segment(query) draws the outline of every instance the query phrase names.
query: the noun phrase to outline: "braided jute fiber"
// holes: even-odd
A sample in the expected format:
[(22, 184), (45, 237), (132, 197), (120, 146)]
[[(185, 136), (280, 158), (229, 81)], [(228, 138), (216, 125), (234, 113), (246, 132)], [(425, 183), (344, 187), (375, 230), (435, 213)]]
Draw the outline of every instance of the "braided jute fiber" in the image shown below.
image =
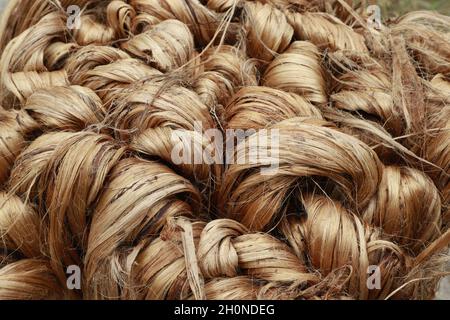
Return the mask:
[[(12, 0), (7, 7), (0, 24), (0, 299), (433, 299), (439, 280), (448, 273), (448, 248), (450, 238), (450, 17), (430, 12), (414, 12), (376, 26), (370, 23), (365, 1), (323, 0), (113, 0)], [(179, 162), (172, 155), (180, 142), (195, 141), (184, 147), (208, 152), (211, 161)], [(206, 134), (214, 129), (224, 134), (231, 130), (250, 131), (226, 157), (225, 145), (236, 137), (213, 138)], [(256, 152), (252, 147), (258, 139), (277, 145), (277, 151), (260, 156), (254, 161), (234, 161)], [(81, 289), (68, 286), (68, 269), (76, 265), (81, 271)], [(79, 25), (72, 29), (68, 6), (80, 7)], [(368, 286), (373, 265), (379, 269), (379, 287)], [(279, 161), (278, 170), (264, 171), (276, 156)]]

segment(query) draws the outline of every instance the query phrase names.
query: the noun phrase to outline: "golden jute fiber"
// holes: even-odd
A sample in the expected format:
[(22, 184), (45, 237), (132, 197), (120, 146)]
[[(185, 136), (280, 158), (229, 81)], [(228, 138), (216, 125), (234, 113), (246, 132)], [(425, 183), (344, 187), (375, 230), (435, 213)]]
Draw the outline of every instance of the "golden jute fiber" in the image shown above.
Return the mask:
[[(379, 24), (372, 24), (365, 1), (321, 0), (113, 0), (11, 0), (0, 22), (0, 299), (431, 299), (441, 278), (448, 273), (448, 250), (450, 235), (450, 17), (430, 12), (416, 12)], [(181, 151), (210, 155), (201, 161), (178, 161), (173, 152), (182, 145)], [(80, 289), (68, 287), (68, 268), (75, 266), (81, 270)], [(368, 282), (373, 266), (381, 275), (375, 288)], [(249, 132), (241, 139), (226, 134), (231, 130)], [(260, 141), (277, 149), (262, 154)], [(80, 9), (78, 17), (67, 12), (70, 6)], [(276, 158), (277, 168), (266, 171)], [(237, 143), (230, 154), (226, 146)]]

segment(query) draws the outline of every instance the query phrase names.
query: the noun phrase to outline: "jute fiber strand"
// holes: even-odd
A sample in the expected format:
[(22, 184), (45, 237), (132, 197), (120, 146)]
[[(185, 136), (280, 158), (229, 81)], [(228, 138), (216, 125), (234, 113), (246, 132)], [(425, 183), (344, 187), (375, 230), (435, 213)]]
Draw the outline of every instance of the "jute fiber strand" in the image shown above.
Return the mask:
[[(439, 280), (447, 274), (450, 216), (450, 18), (434, 12), (415, 12), (375, 26), (370, 19), (365, 1), (273, 0), (113, 0), (12, 0), (7, 7), (0, 24), (0, 299), (433, 299)], [(224, 135), (231, 130), (254, 131), (238, 142), (231, 155), (234, 160), (253, 153), (258, 138), (277, 145), (277, 151), (247, 162), (229, 161), (224, 146), (235, 138), (212, 139), (207, 133), (214, 129)], [(172, 154), (179, 145), (212, 155), (210, 161), (178, 162)], [(81, 289), (68, 286), (68, 269), (77, 266), (81, 272)], [(72, 29), (68, 6), (80, 7), (79, 25)], [(372, 287), (369, 282), (374, 265), (379, 272), (378, 284)], [(263, 173), (276, 155), (279, 166), (269, 174)]]

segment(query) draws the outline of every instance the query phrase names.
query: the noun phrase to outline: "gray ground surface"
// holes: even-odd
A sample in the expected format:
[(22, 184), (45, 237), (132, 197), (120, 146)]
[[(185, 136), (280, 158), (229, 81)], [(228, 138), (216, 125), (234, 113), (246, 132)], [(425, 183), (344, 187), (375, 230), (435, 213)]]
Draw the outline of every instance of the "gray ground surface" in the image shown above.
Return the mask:
[[(437, 294), (436, 299), (450, 300), (450, 276), (441, 281), (439, 291)], [(2, 10), (6, 5), (6, 3), (10, 0), (0, 0), (0, 13)]]
[(450, 277), (446, 277), (446, 278), (442, 280), (440, 284), (440, 288), (438, 293), (436, 297), (436, 299), (445, 300), (450, 300)]

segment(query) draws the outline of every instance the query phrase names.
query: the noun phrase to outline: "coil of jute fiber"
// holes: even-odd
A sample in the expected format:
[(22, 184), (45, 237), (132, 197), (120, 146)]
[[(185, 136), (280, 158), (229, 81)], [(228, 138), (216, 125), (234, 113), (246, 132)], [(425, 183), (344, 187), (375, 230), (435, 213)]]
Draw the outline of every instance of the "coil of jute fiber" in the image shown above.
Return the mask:
[[(450, 17), (421, 10), (374, 26), (363, 1), (243, 0), (11, 0), (0, 24), (0, 299), (433, 299), (439, 280), (449, 272), (447, 251), (450, 239)], [(208, 154), (195, 161), (182, 161), (173, 154), (182, 144), (182, 154)], [(79, 288), (68, 285), (68, 270), (76, 266), (80, 271)], [(262, 143), (275, 148), (261, 154)], [(226, 133), (244, 131), (242, 138)], [(265, 171), (276, 160), (277, 167)]]

